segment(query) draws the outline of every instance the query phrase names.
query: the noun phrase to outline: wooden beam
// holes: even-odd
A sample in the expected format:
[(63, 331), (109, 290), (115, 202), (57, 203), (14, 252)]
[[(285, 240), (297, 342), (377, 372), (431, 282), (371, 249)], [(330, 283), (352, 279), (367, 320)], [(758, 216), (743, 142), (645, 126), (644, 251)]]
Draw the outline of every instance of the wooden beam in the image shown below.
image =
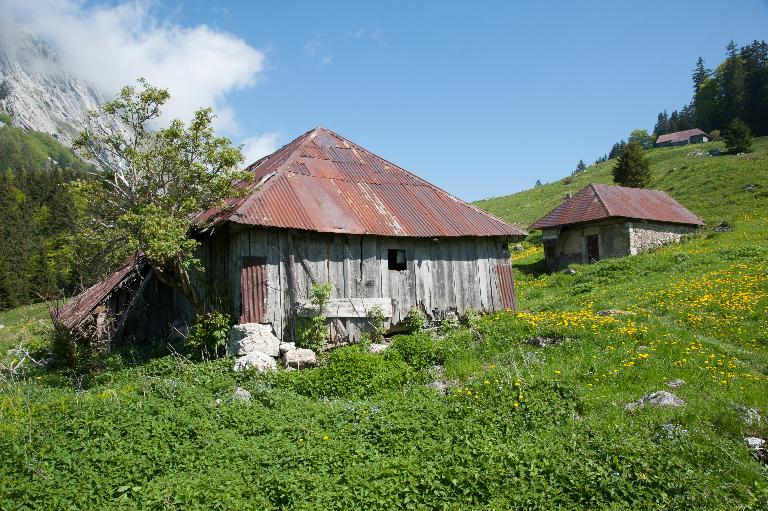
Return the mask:
[[(362, 318), (366, 317), (371, 309), (377, 306), (381, 308), (385, 317), (391, 317), (393, 312), (393, 304), (391, 298), (341, 298), (330, 300), (323, 314), (329, 318)], [(310, 301), (311, 300), (300, 300), (298, 310), (299, 316), (304, 317), (310, 317), (316, 313)]]

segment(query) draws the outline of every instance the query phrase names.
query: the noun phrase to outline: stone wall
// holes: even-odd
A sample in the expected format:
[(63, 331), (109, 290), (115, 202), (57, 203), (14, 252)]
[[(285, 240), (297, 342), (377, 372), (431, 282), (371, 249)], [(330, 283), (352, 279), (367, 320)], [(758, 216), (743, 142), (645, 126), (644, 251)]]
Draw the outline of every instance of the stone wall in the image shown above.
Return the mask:
[(634, 221), (630, 230), (630, 253), (634, 255), (641, 252), (670, 243), (679, 242), (682, 236), (692, 233), (696, 231), (696, 227), (676, 224), (668, 224), (656, 222), (648, 222)]

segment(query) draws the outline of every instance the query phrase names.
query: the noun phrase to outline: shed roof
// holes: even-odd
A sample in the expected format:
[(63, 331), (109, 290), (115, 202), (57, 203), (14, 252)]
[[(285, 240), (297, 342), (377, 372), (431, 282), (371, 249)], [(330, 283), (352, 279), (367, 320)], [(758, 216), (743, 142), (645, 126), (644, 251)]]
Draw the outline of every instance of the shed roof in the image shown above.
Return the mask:
[(581, 223), (616, 217), (691, 225), (705, 225), (700, 219), (663, 191), (596, 184), (590, 184), (567, 200), (531, 226), (538, 229)]
[(326, 128), (318, 127), (302, 135), (270, 155), (258, 160), (247, 168), (253, 175), (255, 184), (245, 197), (231, 202), (232, 209), (208, 211), (198, 217), (198, 221), (209, 225), (227, 221), (248, 225), (306, 230), (319, 232), (417, 237), (498, 236), (525, 236), (526, 232), (455, 197), (404, 169), (380, 157)]
[(120, 287), (127, 282), (139, 276), (138, 272), (146, 261), (143, 256), (132, 257), (119, 268), (98, 283), (88, 288), (60, 307), (56, 313), (56, 322), (71, 330), (79, 326), (114, 289)]
[(657, 138), (656, 144), (659, 144), (668, 142), (673, 143), (685, 141), (689, 141), (690, 138), (697, 135), (707, 135), (701, 129), (695, 128), (686, 130), (662, 135)]

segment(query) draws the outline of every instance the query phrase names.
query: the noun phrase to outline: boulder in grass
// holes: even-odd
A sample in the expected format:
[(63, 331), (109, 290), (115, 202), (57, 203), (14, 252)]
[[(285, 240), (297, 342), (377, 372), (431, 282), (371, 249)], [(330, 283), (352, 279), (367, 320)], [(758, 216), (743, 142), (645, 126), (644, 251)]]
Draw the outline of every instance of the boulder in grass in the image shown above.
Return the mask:
[(276, 369), (276, 364), (275, 359), (261, 352), (256, 351), (237, 358), (233, 370), (237, 372), (255, 369), (261, 372), (264, 372), (269, 370)]
[(752, 452), (755, 457), (760, 461), (764, 463), (768, 463), (768, 446), (766, 440), (758, 437), (745, 437), (745, 442), (747, 446)]
[(684, 385), (685, 381), (681, 379), (674, 379), (666, 382), (666, 386), (673, 389), (678, 388)]
[(301, 348), (285, 352), (282, 358), (286, 368), (297, 369), (301, 369), (315, 367), (317, 364), (317, 358), (315, 352), (309, 349)]
[(255, 352), (259, 352), (271, 357), (279, 357), (280, 340), (272, 333), (272, 328), (268, 325), (257, 323), (245, 323), (231, 327), (226, 351), (228, 356), (242, 356)]
[(249, 391), (241, 387), (236, 387), (233, 397), (235, 401), (248, 402), (252, 401), (251, 395)]
[(384, 351), (389, 348), (390, 344), (388, 343), (371, 343), (369, 350), (372, 353), (380, 353)]
[(280, 358), (282, 358), (286, 352), (291, 351), (297, 349), (296, 346), (294, 342), (281, 342), (279, 346), (279, 354)]
[(685, 402), (673, 394), (667, 391), (657, 391), (642, 397), (636, 401), (628, 404), (624, 407), (629, 411), (632, 411), (645, 405), (668, 407), (676, 407), (683, 406)]

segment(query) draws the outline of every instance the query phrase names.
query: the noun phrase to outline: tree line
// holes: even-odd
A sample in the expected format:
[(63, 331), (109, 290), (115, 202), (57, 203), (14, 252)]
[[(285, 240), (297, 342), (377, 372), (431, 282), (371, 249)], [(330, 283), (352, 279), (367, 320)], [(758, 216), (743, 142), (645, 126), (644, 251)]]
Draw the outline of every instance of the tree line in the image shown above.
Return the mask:
[(743, 121), (756, 136), (768, 135), (768, 44), (764, 41), (755, 41), (740, 48), (731, 40), (726, 49), (726, 59), (713, 69), (707, 68), (704, 59), (699, 57), (692, 74), (693, 96), (690, 103), (668, 115), (666, 110), (658, 114), (654, 130), (656, 136), (693, 128), (699, 128), (708, 133), (713, 130), (723, 130), (735, 120)]
[[(28, 132), (2, 123), (0, 125), (0, 255), (0, 310), (38, 301), (43, 297), (54, 297), (62, 290), (70, 293), (76, 291), (83, 280), (88, 280), (91, 272), (79, 256), (82, 247), (73, 240), (77, 225), (77, 205), (66, 184), (83, 176), (89, 168), (72, 151), (66, 148), (49, 135), (37, 132)], [(3, 121), (9, 120), (5, 115)]]

